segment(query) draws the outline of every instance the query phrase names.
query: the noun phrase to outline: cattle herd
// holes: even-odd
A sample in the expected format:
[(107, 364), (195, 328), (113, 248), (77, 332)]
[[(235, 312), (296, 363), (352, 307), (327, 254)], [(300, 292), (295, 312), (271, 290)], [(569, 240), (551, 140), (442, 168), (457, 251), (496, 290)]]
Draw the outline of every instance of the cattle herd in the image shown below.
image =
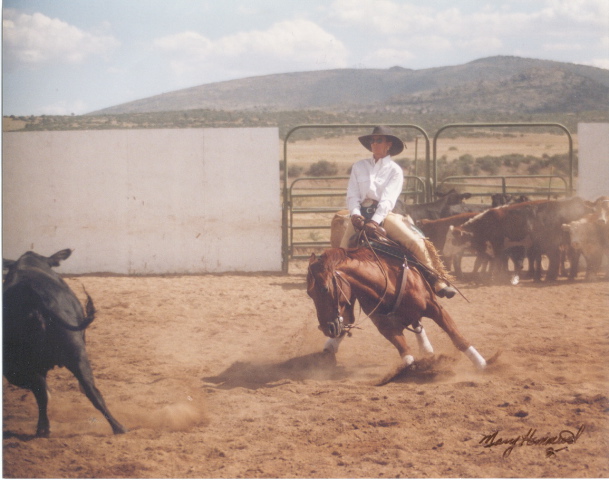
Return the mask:
[[(529, 260), (527, 277), (540, 281), (544, 275), (546, 280), (553, 281), (560, 275), (573, 279), (577, 276), (580, 258), (584, 257), (586, 265), (586, 278), (591, 279), (599, 273), (603, 260), (609, 257), (609, 196), (602, 196), (591, 202), (576, 196), (557, 200), (530, 200), (526, 197), (501, 194), (492, 196), (492, 205), (467, 204), (462, 202), (472, 196), (468, 193), (459, 193), (453, 190), (433, 202), (413, 205), (399, 203), (394, 211), (411, 217), (421, 231), (434, 245), (457, 278), (463, 278), (461, 261), (466, 252), (476, 257), (472, 273), (480, 280), (491, 281), (501, 281), (506, 278), (515, 284), (522, 274), (525, 259)], [(334, 216), (331, 226), (331, 243), (333, 247), (338, 247), (349, 218), (348, 211), (342, 210)], [(547, 269), (542, 268), (544, 255), (549, 263)], [(509, 271), (509, 260), (513, 262), (513, 271)], [(605, 274), (609, 279), (609, 266)]]
[[(507, 270), (509, 258), (514, 264), (514, 276), (520, 275), (526, 257), (529, 264), (529, 272), (536, 281), (542, 278), (542, 254), (550, 260), (545, 280), (555, 280), (560, 273), (565, 258), (569, 259), (570, 269), (568, 275), (573, 279), (577, 274), (579, 257), (584, 256), (586, 263), (586, 278), (591, 278), (598, 273), (603, 260), (609, 255), (609, 197), (603, 196), (592, 202), (576, 197), (557, 200), (530, 200), (520, 197), (498, 196), (493, 198), (493, 205), (486, 209), (462, 202), (471, 196), (452, 191), (432, 203), (413, 205), (398, 204), (398, 213), (410, 215), (424, 234), (431, 240), (458, 277), (462, 274), (459, 261), (467, 250), (476, 256), (475, 269), (489, 268), (489, 276), (501, 279)], [(89, 295), (84, 308), (60, 276), (51, 269), (70, 256), (71, 250), (62, 250), (49, 257), (26, 251), (17, 261), (3, 260), (3, 372), (9, 383), (32, 390), (38, 403), (39, 415), (36, 436), (48, 436), (50, 431), (47, 409), (48, 400), (46, 382), (47, 372), (56, 366), (65, 366), (75, 375), (88, 399), (106, 418), (115, 434), (127, 431), (109, 412), (99, 391), (95, 386), (85, 347), (85, 329), (94, 320), (95, 308)], [(336, 213), (332, 222), (331, 239), (333, 246), (339, 243), (349, 218), (347, 210)], [(609, 271), (604, 277), (609, 280)]]

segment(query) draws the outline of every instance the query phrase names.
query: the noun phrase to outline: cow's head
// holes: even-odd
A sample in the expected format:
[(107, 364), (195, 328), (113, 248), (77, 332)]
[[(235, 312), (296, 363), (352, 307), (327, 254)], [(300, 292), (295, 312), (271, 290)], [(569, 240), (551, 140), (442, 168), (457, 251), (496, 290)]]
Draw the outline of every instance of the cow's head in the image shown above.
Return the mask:
[(31, 251), (25, 252), (17, 261), (11, 260), (3, 259), (3, 275), (5, 270), (4, 280), (3, 284), (5, 289), (12, 284), (19, 270), (31, 268), (36, 268), (45, 271), (50, 271), (52, 267), (56, 267), (60, 265), (61, 261), (65, 260), (71, 255), (72, 251), (71, 249), (65, 249), (55, 253), (51, 257), (46, 257)]
[(597, 223), (601, 225), (605, 225), (609, 224), (609, 197), (604, 196), (598, 198), (594, 203), (594, 207), (597, 218)]
[(460, 204), (465, 200), (471, 198), (471, 193), (458, 193), (454, 188), (449, 191), (445, 193), (436, 192), (436, 196), (446, 201), (445, 205), (448, 206)]
[(598, 229), (598, 225), (591, 216), (562, 225), (562, 230), (568, 234), (571, 247), (576, 250), (580, 250), (584, 249), (589, 250), (597, 250), (600, 246), (600, 239)]
[(473, 234), (458, 227), (451, 225), (447, 233), (443, 251), (443, 255), (446, 257), (451, 257), (461, 253), (467, 248), (471, 247), (473, 236)]

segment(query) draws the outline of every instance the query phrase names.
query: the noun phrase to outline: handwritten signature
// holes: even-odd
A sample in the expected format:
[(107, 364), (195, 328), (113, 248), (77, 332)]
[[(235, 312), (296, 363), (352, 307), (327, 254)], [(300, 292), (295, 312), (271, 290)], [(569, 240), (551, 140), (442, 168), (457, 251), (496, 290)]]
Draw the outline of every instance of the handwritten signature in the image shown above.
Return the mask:
[(549, 446), (546, 449), (546, 457), (554, 457), (558, 451), (568, 450), (568, 446), (556, 449), (552, 446), (566, 444), (572, 445), (576, 443), (585, 429), (584, 424), (575, 432), (568, 430), (563, 430), (557, 435), (548, 435), (540, 437), (536, 436), (537, 429), (530, 429), (524, 436), (520, 435), (513, 437), (499, 437), (499, 430), (489, 435), (484, 435), (479, 444), (486, 448), (497, 446), (508, 445), (503, 454), (504, 459), (509, 457), (515, 447), (535, 446)]

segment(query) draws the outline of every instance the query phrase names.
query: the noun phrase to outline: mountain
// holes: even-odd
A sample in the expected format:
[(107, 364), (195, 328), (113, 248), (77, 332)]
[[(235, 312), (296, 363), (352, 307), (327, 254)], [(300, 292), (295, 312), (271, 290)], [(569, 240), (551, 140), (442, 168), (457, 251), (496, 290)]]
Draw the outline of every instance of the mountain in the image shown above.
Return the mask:
[(268, 75), (202, 85), (137, 100), (93, 112), (88, 115), (108, 115), (204, 109), (226, 111), (278, 111), (315, 110), (332, 112), (387, 111), (402, 113), (485, 113), (575, 113), (585, 111), (607, 110), (609, 103), (609, 70), (575, 64), (507, 56), (496, 56), (477, 60), (461, 65), (415, 70), (398, 67), (386, 69), (344, 69)]

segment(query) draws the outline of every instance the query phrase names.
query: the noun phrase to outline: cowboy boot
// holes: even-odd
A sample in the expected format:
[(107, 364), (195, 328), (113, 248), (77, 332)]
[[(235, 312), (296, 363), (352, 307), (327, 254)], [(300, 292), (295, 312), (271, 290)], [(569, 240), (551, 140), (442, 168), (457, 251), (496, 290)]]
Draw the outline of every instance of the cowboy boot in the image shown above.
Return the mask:
[[(426, 276), (427, 279), (434, 291), (439, 297), (451, 299), (455, 296), (457, 292), (455, 288), (451, 286), (441, 279), (436, 275), (431, 274)], [(429, 268), (430, 272), (435, 272), (434, 265), (429, 252), (425, 246), (424, 240), (421, 243), (414, 241), (409, 244), (409, 250), (414, 254), (418, 261)]]
[(449, 299), (453, 298), (457, 293), (456, 289), (440, 279), (435, 282), (434, 289), (435, 293), (440, 297), (444, 298), (445, 297)]

